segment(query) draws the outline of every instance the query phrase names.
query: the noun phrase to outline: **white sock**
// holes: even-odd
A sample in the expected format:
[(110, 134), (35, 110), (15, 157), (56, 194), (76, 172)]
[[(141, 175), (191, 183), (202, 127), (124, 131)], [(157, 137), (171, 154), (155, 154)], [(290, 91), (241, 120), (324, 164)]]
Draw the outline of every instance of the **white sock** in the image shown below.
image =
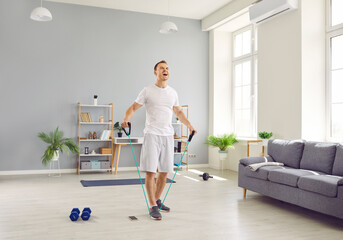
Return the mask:
[(152, 205), (151, 208), (155, 206), (158, 206), (156, 205)]

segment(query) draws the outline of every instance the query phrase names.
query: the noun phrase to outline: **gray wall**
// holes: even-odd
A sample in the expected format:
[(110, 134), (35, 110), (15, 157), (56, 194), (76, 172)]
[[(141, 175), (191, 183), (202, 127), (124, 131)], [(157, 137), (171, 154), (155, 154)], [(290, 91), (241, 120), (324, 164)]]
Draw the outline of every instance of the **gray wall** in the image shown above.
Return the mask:
[[(171, 73), (169, 84), (178, 91), (180, 104), (188, 104), (190, 108), (190, 120), (199, 132), (190, 145), (190, 152), (198, 156), (190, 161), (194, 164), (207, 163), (207, 147), (203, 144), (208, 132), (208, 33), (201, 31), (200, 21), (177, 18), (171, 18), (179, 26), (179, 33), (172, 35), (162, 35), (158, 33), (159, 25), (168, 18), (163, 16), (48, 2), (43, 3), (53, 14), (53, 22), (36, 22), (29, 19), (30, 13), (41, 2), (30, 0), (0, 0), (0, 110), (1, 114), (0, 163), (0, 171), (46, 169), (41, 164), (41, 158), (46, 146), (36, 135), (41, 131), (50, 131), (59, 126), (67, 136), (76, 140), (76, 102), (91, 103), (93, 94), (99, 94), (99, 104), (113, 102), (115, 106), (114, 111), (114, 121), (122, 121), (125, 111), (133, 102), (139, 92), (143, 87), (154, 83), (153, 66), (157, 61), (164, 59), (168, 61)], [(145, 119), (145, 109), (140, 109), (132, 119), (134, 136), (142, 136)], [(129, 147), (123, 147), (119, 167), (135, 166)], [(76, 156), (63, 154), (61, 158), (61, 169), (76, 168)], [(136, 146), (135, 151), (139, 157), (140, 147)]]

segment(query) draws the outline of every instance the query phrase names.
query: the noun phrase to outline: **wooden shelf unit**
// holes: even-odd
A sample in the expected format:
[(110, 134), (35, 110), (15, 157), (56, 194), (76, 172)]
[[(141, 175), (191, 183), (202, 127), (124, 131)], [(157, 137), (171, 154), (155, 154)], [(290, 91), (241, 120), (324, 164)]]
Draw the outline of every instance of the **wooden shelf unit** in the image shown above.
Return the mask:
[[(175, 123), (175, 122), (171, 124), (174, 128), (174, 131), (176, 126), (180, 126), (181, 130), (181, 136), (180, 136), (177, 138), (174, 137), (174, 143), (177, 142), (185, 142), (187, 143), (189, 135), (189, 131), (188, 127), (181, 123)], [(189, 145), (185, 153), (186, 155), (181, 163), (181, 164), (186, 165), (186, 169), (188, 172), (189, 156)], [(184, 112), (188, 120), (189, 116), (189, 106), (187, 105), (182, 105), (181, 108)], [(174, 152), (174, 156), (179, 154), (181, 159), (183, 152)], [(180, 159), (176, 162), (178, 163), (180, 160)], [(177, 145), (176, 146), (177, 148)]]
[[(80, 172), (99, 171), (103, 171), (112, 172), (112, 154), (86, 154), (82, 153), (83, 149), (81, 147), (81, 143), (88, 144), (96, 143), (103, 144), (103, 147), (111, 148), (112, 150), (113, 142), (113, 102), (106, 105), (97, 105), (81, 104), (79, 101), (77, 104), (77, 143), (80, 149), (80, 154), (77, 154), (77, 174), (80, 174)], [(105, 140), (97, 139), (81, 139), (81, 126), (89, 129), (88, 124), (89, 126), (96, 125), (100, 126), (102, 125), (107, 126), (107, 130), (111, 130), (111, 134), (109, 139)], [(95, 108), (108, 108), (108, 114), (107, 118), (108, 118), (106, 122), (81, 122), (81, 111), (86, 107), (88, 112)], [(110, 164), (110, 168), (106, 169), (81, 169), (81, 162), (84, 157), (90, 158), (95, 157), (106, 157)], [(100, 133), (98, 137), (101, 137)]]

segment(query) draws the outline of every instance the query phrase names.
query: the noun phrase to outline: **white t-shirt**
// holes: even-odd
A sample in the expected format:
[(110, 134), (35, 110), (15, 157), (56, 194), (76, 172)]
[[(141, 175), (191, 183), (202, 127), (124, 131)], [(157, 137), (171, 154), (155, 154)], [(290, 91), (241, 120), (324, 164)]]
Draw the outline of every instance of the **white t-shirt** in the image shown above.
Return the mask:
[(168, 86), (165, 88), (161, 88), (155, 85), (153, 85), (144, 88), (139, 94), (135, 102), (141, 105), (145, 104), (146, 108), (146, 121), (145, 125), (144, 134), (149, 133), (157, 135), (166, 136), (174, 135), (174, 130), (172, 126), (173, 106), (179, 106), (178, 96), (176, 91), (172, 87)]

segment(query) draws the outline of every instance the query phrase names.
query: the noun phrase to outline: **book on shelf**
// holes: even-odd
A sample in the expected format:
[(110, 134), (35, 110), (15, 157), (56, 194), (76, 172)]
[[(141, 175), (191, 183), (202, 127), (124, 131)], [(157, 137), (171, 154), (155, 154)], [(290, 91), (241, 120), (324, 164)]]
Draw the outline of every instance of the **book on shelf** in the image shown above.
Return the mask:
[(87, 122), (87, 114), (86, 113), (82, 113), (80, 114), (82, 122)]
[(92, 122), (90, 115), (90, 113), (81, 113), (81, 118), (82, 122)]
[(103, 130), (100, 138), (102, 140), (109, 140), (111, 135), (112, 135), (112, 130)]
[(109, 140), (111, 135), (112, 135), (112, 130), (107, 130), (106, 140)]
[(103, 130), (100, 137), (100, 140), (104, 140), (106, 132), (106, 130)]

